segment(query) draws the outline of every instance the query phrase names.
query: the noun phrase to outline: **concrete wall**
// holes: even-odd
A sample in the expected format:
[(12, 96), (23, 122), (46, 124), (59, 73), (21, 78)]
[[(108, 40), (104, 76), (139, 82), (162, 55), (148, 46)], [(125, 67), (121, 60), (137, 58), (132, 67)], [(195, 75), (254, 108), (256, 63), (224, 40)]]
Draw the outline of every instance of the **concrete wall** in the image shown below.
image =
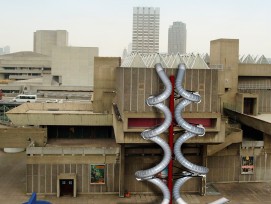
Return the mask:
[(234, 103), (235, 101), (235, 94), (237, 93), (238, 75), (239, 52), (239, 40), (237, 39), (217, 39), (219, 40), (215, 40), (211, 41), (210, 46), (210, 67), (212, 67), (218, 65), (222, 65), (223, 69), (225, 70), (224, 73), (224, 79), (220, 79), (220, 83), (225, 83), (225, 88), (229, 87), (226, 89), (224, 94), (220, 96), (220, 103), (222, 104), (223, 102), (230, 103)]
[[(38, 53), (32, 52), (16, 52), (18, 53), (7, 54), (9, 55), (4, 55), (0, 57), (0, 79), (14, 79), (18, 80), (23, 79), (29, 79), (42, 76), (51, 73), (51, 61), (50, 57)], [(46, 70), (43, 69), (46, 68)]]
[(93, 107), (93, 111), (96, 112), (111, 112), (113, 99), (116, 95), (116, 80), (115, 82), (116, 74), (116, 68), (120, 66), (120, 60), (122, 60), (118, 57), (95, 57), (94, 60), (94, 86)]
[[(207, 165), (209, 169), (209, 173), (207, 175), (207, 182), (264, 182), (271, 181), (271, 173), (270, 175), (271, 167), (271, 156), (270, 149), (266, 150), (259, 148), (253, 148), (245, 149), (241, 151), (241, 147), (240, 144), (234, 144), (223, 150), (213, 156), (209, 156), (207, 159)], [(246, 156), (254, 156), (255, 161), (254, 162), (254, 174), (241, 174), (241, 155)], [(266, 146), (270, 146), (270, 143)]]
[(55, 46), (61, 47), (64, 46), (68, 46), (68, 32), (64, 30), (39, 30), (35, 32), (34, 33), (34, 52), (35, 52), (49, 56), (53, 55), (52, 54), (52, 48)]
[[(80, 194), (103, 193), (119, 193), (119, 175), (120, 167), (118, 163), (110, 163), (106, 164), (105, 179), (105, 184), (90, 184), (90, 163), (81, 162), (73, 163), (57, 163), (53, 162), (48, 164), (40, 163), (41, 164), (28, 163), (26, 169), (26, 192), (29, 193), (36, 192), (40, 194), (57, 194), (57, 175), (65, 173), (75, 173), (77, 177), (77, 193)], [(151, 156), (140, 157), (126, 157), (125, 165), (124, 184), (124, 189), (130, 192), (145, 193), (161, 193), (159, 189), (149, 182), (145, 181), (136, 181), (134, 173), (138, 170), (145, 169), (154, 166), (161, 161), (161, 157)], [(201, 182), (200, 178), (193, 178), (182, 187), (182, 191), (200, 192)], [(189, 160), (196, 163), (199, 163), (201, 157), (197, 156), (189, 156)], [(180, 173), (176, 168), (174, 173)]]
[[(101, 147), (89, 146), (80, 147), (76, 146), (57, 147), (53, 146), (43, 147), (29, 147), (26, 149), (27, 157), (27, 167), (26, 171), (27, 179), (27, 193), (36, 192), (42, 194), (57, 194), (57, 177), (66, 175), (75, 174), (76, 178), (76, 192), (79, 193), (105, 193), (103, 192), (115, 193), (119, 191), (119, 170), (118, 155), (119, 151), (118, 147), (112, 148), (106, 148), (104, 144)], [(90, 164), (105, 164), (105, 170), (104, 174), (105, 184), (93, 184), (90, 182), (91, 177)]]
[(19, 52), (1, 56), (0, 59), (0, 67), (33, 67), (37, 68), (42, 67), (51, 67), (51, 62), (50, 57), (40, 54), (33, 52), (29, 52), (24, 51), (26, 52)]
[(47, 141), (47, 129), (41, 128), (0, 128), (0, 139), (1, 143), (0, 144), (0, 148), (26, 148), (33, 140), (35, 144), (37, 146), (41, 146), (41, 147), (45, 145)]
[(92, 47), (94, 48), (88, 47), (54, 47), (52, 54), (52, 75), (59, 78), (59, 85), (70, 86), (94, 86), (94, 57), (98, 56), (98, 48)]
[(105, 184), (90, 184), (90, 164), (80, 163), (75, 164), (70, 163), (62, 164), (48, 164), (27, 164), (26, 169), (26, 192), (30, 194), (34, 192), (41, 194), (57, 194), (57, 176), (64, 173), (75, 173), (77, 178), (76, 185), (77, 194), (105, 193), (119, 193), (119, 164), (112, 163), (105, 165)]
[[(259, 111), (258, 110), (258, 94), (246, 93), (242, 93), (238, 92), (240, 93), (236, 94), (236, 111), (240, 113), (244, 113), (245, 107), (244, 102), (245, 98), (255, 99), (254, 100), (253, 109), (253, 111), (252, 115), (258, 115)], [(245, 114), (247, 114), (246, 112)]]
[(238, 76), (250, 76), (254, 77), (258, 76), (262, 76), (266, 77), (267, 76), (271, 76), (271, 64), (239, 64), (238, 67)]
[(25, 103), (7, 112), (7, 115), (12, 122), (17, 125), (75, 125), (82, 126), (80, 125), (97, 126), (112, 126), (112, 114), (102, 114), (98, 113), (94, 114), (92, 111), (92, 105), (89, 103)]
[(271, 91), (270, 93), (271, 85), (271, 78), (266, 76), (262, 77), (255, 77), (249, 76), (247, 77), (239, 77), (238, 87), (239, 89), (239, 93), (250, 94), (258, 95), (258, 113), (270, 113), (271, 111)]
[[(155, 69), (147, 68), (121, 68), (123, 67), (117, 69), (117, 102), (119, 107), (121, 111), (136, 112), (152, 112), (155, 110), (153, 108), (145, 104), (145, 100), (152, 95), (157, 95), (164, 91), (164, 86), (156, 73)], [(187, 69), (184, 79), (184, 88), (191, 91), (197, 91), (201, 96), (201, 103), (195, 103), (185, 108), (184, 112), (219, 112), (219, 108), (218, 86), (219, 82), (218, 74), (219, 70), (211, 69)], [(172, 75), (176, 76), (177, 69), (169, 69), (164, 69), (168, 75)], [(179, 103), (175, 100), (175, 104)]]

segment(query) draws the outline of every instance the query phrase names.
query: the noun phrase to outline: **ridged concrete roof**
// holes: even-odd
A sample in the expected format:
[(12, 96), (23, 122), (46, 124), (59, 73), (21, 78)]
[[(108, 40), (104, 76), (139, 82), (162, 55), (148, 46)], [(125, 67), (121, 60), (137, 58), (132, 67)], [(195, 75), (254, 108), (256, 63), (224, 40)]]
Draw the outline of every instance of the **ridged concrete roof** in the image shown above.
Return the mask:
[(194, 54), (194, 53), (182, 55), (180, 54), (173, 54), (175, 55), (169, 54), (154, 53), (152, 54), (144, 54), (136, 52), (134, 52), (129, 55), (123, 59), (121, 66), (122, 67), (128, 67), (149, 68), (153, 68), (156, 63), (161, 63), (164, 68), (177, 68), (180, 63), (184, 63), (188, 69), (209, 69), (209, 68), (204, 59), (202, 55), (198, 54)]
[(239, 63), (248, 64), (270, 64), (270, 63), (267, 58), (263, 55), (259, 56), (261, 57), (255, 56), (253, 56), (249, 54), (248, 55), (244, 55), (239, 58)]

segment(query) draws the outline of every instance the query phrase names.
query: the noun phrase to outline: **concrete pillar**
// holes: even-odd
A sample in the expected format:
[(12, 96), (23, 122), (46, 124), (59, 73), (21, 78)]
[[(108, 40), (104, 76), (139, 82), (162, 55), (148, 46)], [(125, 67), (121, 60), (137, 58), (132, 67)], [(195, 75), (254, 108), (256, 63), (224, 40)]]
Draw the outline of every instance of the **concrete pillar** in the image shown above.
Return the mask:
[[(206, 195), (206, 176), (204, 176), (203, 178), (202, 176), (201, 183), (201, 190), (200, 194), (203, 196)], [(202, 163), (204, 164), (202, 165), (208, 167), (207, 160), (207, 145), (203, 145), (202, 152), (203, 150), (203, 159), (202, 157), (203, 162)]]
[(121, 144), (120, 151), (120, 162), (119, 179), (119, 197), (124, 197), (125, 191), (124, 181), (125, 177), (125, 145), (123, 144)]

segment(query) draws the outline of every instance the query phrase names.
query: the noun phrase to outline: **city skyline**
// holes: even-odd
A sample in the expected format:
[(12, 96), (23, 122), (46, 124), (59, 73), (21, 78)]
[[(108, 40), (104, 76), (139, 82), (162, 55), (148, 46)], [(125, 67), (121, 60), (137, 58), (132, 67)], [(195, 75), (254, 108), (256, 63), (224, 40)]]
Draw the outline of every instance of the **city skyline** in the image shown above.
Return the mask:
[(257, 55), (264, 55), (269, 58), (271, 57), (271, 29), (269, 23), (269, 13), (271, 2), (265, 0), (258, 2), (251, 0), (245, 1), (223, 0), (216, 2), (209, 0), (204, 1), (196, 0), (185, 2), (174, 0), (168, 2), (160, 0), (140, 0), (135, 2), (131, 0), (120, 0), (116, 1), (104, 0), (96, 1), (78, 0), (60, 0), (56, 1), (50, 0), (42, 2), (31, 0), (24, 1), (14, 0), (1, 2), (1, 10), (2, 16), (0, 38), (0, 46), (9, 45), (12, 52), (25, 51), (33, 51), (33, 33), (38, 30), (67, 30), (69, 34), (69, 46), (95, 47), (99, 47), (100, 56), (121, 56), (124, 48), (127, 48), (128, 44), (132, 42), (132, 33), (133, 7), (160, 7), (160, 35), (159, 40), (160, 48), (159, 52), (167, 52), (168, 36), (168, 28), (174, 21), (181, 21), (186, 23), (187, 31), (187, 52), (209, 53), (209, 49), (210, 41), (221, 38), (232, 38), (240, 40), (240, 55), (248, 54)]

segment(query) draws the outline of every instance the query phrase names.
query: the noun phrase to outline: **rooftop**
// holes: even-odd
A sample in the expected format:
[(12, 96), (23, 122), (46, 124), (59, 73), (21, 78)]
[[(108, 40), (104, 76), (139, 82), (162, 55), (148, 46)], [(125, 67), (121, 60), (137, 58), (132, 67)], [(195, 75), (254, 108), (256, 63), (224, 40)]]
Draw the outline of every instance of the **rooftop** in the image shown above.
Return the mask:
[(179, 63), (184, 63), (188, 69), (209, 69), (208, 65), (207, 64), (204, 59), (206, 56), (204, 55), (192, 53), (183, 55), (179, 54), (163, 54), (161, 53), (145, 54), (137, 52), (132, 52), (131, 54), (124, 58), (122, 62), (121, 67), (132, 67), (145, 68), (149, 68), (154, 67), (156, 63), (161, 63), (164, 68), (173, 68), (178, 67)]

